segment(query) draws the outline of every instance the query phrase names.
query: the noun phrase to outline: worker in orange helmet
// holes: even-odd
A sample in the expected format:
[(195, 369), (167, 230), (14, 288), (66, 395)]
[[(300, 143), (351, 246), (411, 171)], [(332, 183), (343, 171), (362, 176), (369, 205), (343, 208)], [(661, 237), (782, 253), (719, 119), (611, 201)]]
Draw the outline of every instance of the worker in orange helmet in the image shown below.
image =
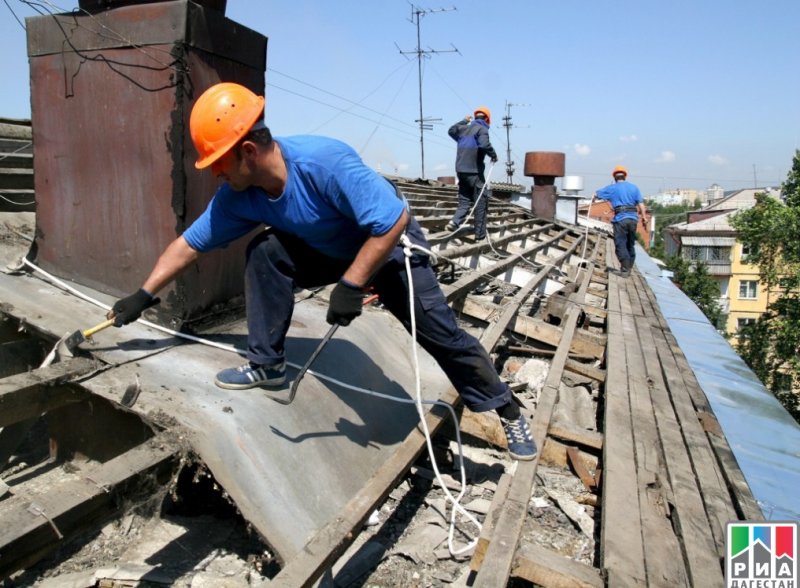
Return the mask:
[(626, 168), (620, 165), (615, 167), (612, 173), (614, 183), (598, 190), (593, 194), (592, 203), (598, 200), (605, 200), (610, 202), (615, 214), (612, 220), (616, 255), (621, 267), (620, 276), (629, 277), (635, 261), (635, 253), (636, 233), (639, 222), (639, 214), (644, 220), (646, 211), (641, 193), (637, 186), (627, 181), (628, 172)]
[[(303, 136), (274, 138), (263, 120), (264, 98), (235, 83), (220, 83), (206, 90), (195, 102), (190, 118), (190, 132), (199, 157), (195, 165), (224, 180), (205, 211), (161, 255), (140, 289), (115, 303), (109, 315), (118, 327), (136, 320), (153, 301), (156, 293), (194, 263), (200, 254), (223, 246), (261, 227), (248, 246), (244, 280), (248, 330), (247, 364), (221, 370), (214, 379), (218, 387), (236, 390), (284, 385), (286, 377), (285, 340), (293, 313), (295, 287), (312, 288), (333, 284), (326, 317), (328, 324), (346, 326), (361, 314), (365, 286), (371, 286), (385, 307), (410, 331), (409, 282), (405, 266), (405, 251), (400, 242), (403, 235), (414, 244), (430, 249), (420, 226), (409, 211), (404, 197), (393, 184), (365, 165), (351, 146), (327, 137)], [(526, 420), (513, 400), (509, 386), (500, 380), (490, 356), (478, 340), (458, 326), (426, 255), (413, 254), (410, 259), (418, 343), (435, 358), (472, 412), (497, 411), (505, 430), (512, 458), (532, 461), (538, 453)]]
[(489, 130), (491, 122), (491, 113), (488, 107), (480, 106), (473, 113), (474, 119), (469, 115), (451, 126), (448, 132), (449, 136), (457, 141), (456, 170), (458, 181), (458, 204), (455, 214), (445, 227), (448, 231), (455, 231), (466, 221), (469, 214), (473, 211), (475, 240), (480, 241), (486, 238), (486, 220), (488, 208), (488, 196), (485, 189), (485, 157), (488, 155), (493, 163), (499, 160), (489, 138)]

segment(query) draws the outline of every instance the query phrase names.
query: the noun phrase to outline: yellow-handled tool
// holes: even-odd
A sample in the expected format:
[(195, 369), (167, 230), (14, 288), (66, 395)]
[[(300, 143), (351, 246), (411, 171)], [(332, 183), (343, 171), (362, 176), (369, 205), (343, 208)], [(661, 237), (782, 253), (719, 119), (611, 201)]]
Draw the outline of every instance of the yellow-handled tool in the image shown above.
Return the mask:
[(113, 318), (104, 321), (95, 326), (85, 330), (79, 330), (70, 335), (64, 342), (64, 344), (69, 351), (73, 350), (79, 345), (92, 337), (96, 333), (114, 325), (114, 319)]

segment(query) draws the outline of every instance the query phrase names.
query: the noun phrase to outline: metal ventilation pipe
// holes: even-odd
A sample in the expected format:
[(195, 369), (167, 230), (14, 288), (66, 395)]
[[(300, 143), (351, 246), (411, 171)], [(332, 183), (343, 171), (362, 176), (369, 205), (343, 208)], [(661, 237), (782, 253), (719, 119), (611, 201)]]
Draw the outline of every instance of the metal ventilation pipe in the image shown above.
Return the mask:
[(556, 196), (555, 177), (564, 177), (565, 169), (565, 154), (561, 152), (529, 152), (525, 154), (524, 176), (535, 178), (532, 190), (531, 207), (534, 214), (540, 218), (551, 219), (556, 219)]

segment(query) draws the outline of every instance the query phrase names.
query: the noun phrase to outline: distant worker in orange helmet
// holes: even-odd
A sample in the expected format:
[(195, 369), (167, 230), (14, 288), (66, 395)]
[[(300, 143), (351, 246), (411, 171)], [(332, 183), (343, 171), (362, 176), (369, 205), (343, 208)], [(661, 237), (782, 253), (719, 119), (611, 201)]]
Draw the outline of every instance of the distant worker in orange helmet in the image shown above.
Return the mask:
[[(353, 148), (335, 139), (315, 136), (274, 137), (263, 121), (265, 99), (237, 83), (219, 83), (206, 90), (195, 102), (190, 118), (190, 132), (199, 157), (195, 165), (199, 169), (210, 168), (213, 174), (224, 181), (203, 213), (164, 250), (140, 289), (115, 303), (109, 315), (118, 327), (136, 320), (155, 300), (154, 295), (196, 260), (201, 253), (222, 247), (260, 227), (247, 249), (244, 282), (248, 331), (247, 364), (221, 370), (214, 379), (217, 387), (235, 390), (283, 385), (286, 378), (285, 340), (293, 316), (295, 287), (312, 288), (333, 284), (326, 317), (328, 323), (346, 326), (361, 314), (365, 287), (372, 286), (386, 309), (410, 331), (409, 285), (401, 236), (426, 249), (430, 248), (420, 226), (409, 211), (404, 197), (392, 183), (365, 165)], [(511, 456), (521, 460), (533, 460), (538, 452), (526, 420), (514, 401), (509, 386), (501, 380), (487, 351), (477, 339), (459, 327), (427, 257), (414, 252), (410, 259), (418, 343), (435, 358), (469, 409), (475, 412), (496, 411), (504, 427)]]
[(636, 233), (639, 222), (639, 214), (644, 220), (646, 211), (641, 193), (637, 186), (627, 181), (628, 170), (622, 166), (616, 166), (612, 172), (614, 183), (598, 190), (593, 194), (592, 203), (598, 200), (605, 200), (610, 202), (615, 214), (612, 220), (615, 248), (615, 252), (621, 267), (620, 276), (629, 277), (635, 261), (635, 253)]
[(474, 235), (477, 242), (486, 238), (486, 221), (488, 206), (488, 196), (485, 189), (485, 157), (488, 155), (494, 164), (499, 159), (489, 139), (489, 129), (491, 122), (491, 112), (486, 106), (479, 106), (473, 113), (474, 119), (469, 115), (451, 126), (447, 134), (457, 142), (456, 169), (458, 181), (458, 204), (456, 212), (445, 228), (449, 231), (454, 231), (466, 222), (468, 216), (473, 210)]

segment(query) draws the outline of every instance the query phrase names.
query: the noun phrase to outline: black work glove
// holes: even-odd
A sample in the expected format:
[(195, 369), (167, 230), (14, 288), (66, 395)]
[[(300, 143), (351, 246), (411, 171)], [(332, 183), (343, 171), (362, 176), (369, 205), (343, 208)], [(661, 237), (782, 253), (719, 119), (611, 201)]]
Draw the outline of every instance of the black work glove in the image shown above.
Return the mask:
[(349, 325), (351, 321), (361, 314), (362, 310), (363, 292), (362, 288), (353, 285), (341, 279), (334, 288), (330, 296), (329, 306), (327, 314), (327, 322), (332, 325), (337, 324), (343, 326)]
[(142, 288), (128, 296), (117, 301), (113, 306), (107, 318), (114, 318), (114, 324), (117, 328), (128, 324), (138, 319), (144, 310), (159, 303), (161, 298), (154, 297)]

